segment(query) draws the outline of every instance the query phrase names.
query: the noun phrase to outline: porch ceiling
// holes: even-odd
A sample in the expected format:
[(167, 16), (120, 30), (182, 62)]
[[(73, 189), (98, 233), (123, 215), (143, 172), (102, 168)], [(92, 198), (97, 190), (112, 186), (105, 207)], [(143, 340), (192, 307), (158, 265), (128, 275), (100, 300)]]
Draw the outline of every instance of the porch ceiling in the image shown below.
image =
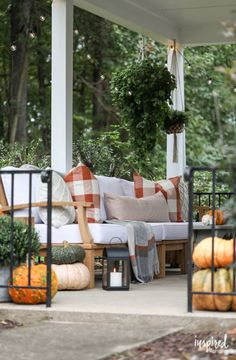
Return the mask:
[(236, 0), (74, 0), (74, 4), (79, 7), (111, 21), (124, 26), (132, 30), (146, 35), (158, 41), (166, 44), (170, 40), (175, 39), (185, 46), (191, 46), (212, 44), (229, 43), (233, 42), (232, 38), (226, 38), (223, 33), (222, 21), (232, 20), (236, 20)]

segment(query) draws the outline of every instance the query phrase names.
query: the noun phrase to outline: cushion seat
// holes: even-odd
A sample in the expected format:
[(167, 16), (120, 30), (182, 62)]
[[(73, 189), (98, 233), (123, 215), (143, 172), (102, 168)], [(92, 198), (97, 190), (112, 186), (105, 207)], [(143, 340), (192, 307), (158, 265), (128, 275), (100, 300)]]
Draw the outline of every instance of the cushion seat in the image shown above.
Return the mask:
[[(90, 232), (94, 240), (94, 244), (118, 244), (127, 242), (127, 236), (126, 231), (124, 226), (116, 224), (103, 224), (91, 223), (88, 224)], [(152, 228), (154, 233), (155, 239), (159, 241), (166, 240), (173, 240), (188, 239), (188, 223), (185, 222), (181, 223), (169, 223), (151, 223)], [(70, 243), (82, 243), (82, 241), (79, 230), (78, 224), (70, 224), (57, 228), (52, 227), (52, 244), (59, 244), (66, 240)], [(36, 224), (35, 227), (38, 232), (40, 236), (40, 242), (45, 245), (47, 237), (47, 226), (44, 224)], [(112, 237), (114, 239), (111, 241)]]

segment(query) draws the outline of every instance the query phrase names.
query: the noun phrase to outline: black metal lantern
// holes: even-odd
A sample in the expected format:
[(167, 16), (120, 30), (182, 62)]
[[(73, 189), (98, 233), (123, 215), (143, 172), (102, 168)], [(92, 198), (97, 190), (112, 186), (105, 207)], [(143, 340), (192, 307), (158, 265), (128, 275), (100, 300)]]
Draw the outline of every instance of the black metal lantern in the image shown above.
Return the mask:
[(103, 289), (108, 290), (129, 290), (130, 280), (130, 266), (129, 253), (128, 248), (122, 247), (112, 248), (105, 248), (103, 252), (103, 269), (102, 273)]

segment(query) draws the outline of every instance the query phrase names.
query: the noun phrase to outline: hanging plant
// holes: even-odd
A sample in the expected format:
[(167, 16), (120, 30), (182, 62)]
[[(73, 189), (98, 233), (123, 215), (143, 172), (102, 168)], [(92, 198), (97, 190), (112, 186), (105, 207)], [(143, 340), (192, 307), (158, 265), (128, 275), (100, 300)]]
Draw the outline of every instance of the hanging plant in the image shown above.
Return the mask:
[(186, 113), (182, 111), (180, 111), (174, 110), (169, 113), (164, 120), (164, 129), (167, 134), (174, 134), (183, 132), (184, 128), (188, 121), (188, 118)]
[(138, 62), (133, 62), (124, 68), (113, 73), (111, 83), (111, 91), (113, 103), (117, 108), (120, 114), (121, 119), (128, 128), (131, 141), (133, 143), (135, 151), (151, 152), (156, 144), (157, 132), (158, 128), (162, 129), (165, 118), (169, 112), (169, 104), (171, 104), (171, 92), (176, 86), (174, 76), (170, 74), (167, 68), (159, 65), (156, 61), (149, 58)]

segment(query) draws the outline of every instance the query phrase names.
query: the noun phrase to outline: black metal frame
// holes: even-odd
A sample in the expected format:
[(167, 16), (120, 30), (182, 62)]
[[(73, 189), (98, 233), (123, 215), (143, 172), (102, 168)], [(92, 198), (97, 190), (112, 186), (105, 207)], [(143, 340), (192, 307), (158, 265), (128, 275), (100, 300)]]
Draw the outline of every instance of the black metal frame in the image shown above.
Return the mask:
[[(216, 201), (216, 197), (218, 197), (218, 205), (220, 206), (222, 203), (222, 197), (231, 198), (229, 197), (234, 196), (236, 202), (236, 190), (234, 187), (234, 192), (222, 193), (216, 192), (216, 176), (217, 168), (205, 167), (191, 167), (186, 169), (184, 176), (185, 180), (189, 182), (189, 207), (188, 230), (188, 295), (188, 312), (192, 312), (192, 294), (218, 295), (222, 296), (227, 295), (231, 295), (236, 296), (235, 281), (236, 273), (236, 269), (233, 270), (233, 291), (229, 293), (224, 293), (214, 292), (214, 276), (211, 277), (211, 292), (192, 292), (192, 276), (193, 266), (192, 257), (193, 245), (192, 241), (193, 235), (193, 214), (194, 196), (199, 196), (198, 205), (202, 205), (201, 202), (201, 195), (208, 195), (208, 204), (212, 209), (212, 223), (211, 227), (212, 245), (212, 265), (211, 270), (213, 275), (215, 270), (214, 263), (214, 250), (215, 228), (215, 217)], [(194, 193), (194, 174), (197, 172), (210, 172), (212, 175), (212, 193)], [(236, 240), (235, 233), (233, 230), (234, 250), (233, 261), (236, 262)]]
[[(9, 285), (0, 285), (0, 288), (15, 288), (38, 289), (46, 289), (46, 307), (51, 307), (51, 222), (52, 200), (52, 170), (0, 170), (0, 176), (3, 174), (7, 174), (11, 175), (11, 204), (8, 205), (11, 207), (10, 215), (11, 219), (10, 238), (10, 278)], [(13, 285), (13, 249), (14, 227), (14, 178), (16, 174), (29, 174), (29, 205), (28, 209), (29, 219), (31, 219), (32, 215), (32, 174), (41, 174), (41, 178), (42, 182), (47, 183), (47, 249), (47, 255), (46, 259), (47, 273), (47, 283), (46, 287), (31, 286), (31, 270), (32, 240), (32, 224), (29, 220), (28, 229), (28, 235), (29, 239), (28, 248), (28, 286), (17, 286)]]

